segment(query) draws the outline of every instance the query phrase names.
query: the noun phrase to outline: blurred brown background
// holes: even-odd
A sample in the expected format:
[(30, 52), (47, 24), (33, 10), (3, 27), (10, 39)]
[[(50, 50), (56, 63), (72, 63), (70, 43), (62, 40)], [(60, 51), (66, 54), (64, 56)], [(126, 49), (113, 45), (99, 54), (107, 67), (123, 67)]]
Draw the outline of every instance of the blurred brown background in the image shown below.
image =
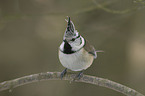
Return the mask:
[[(145, 94), (145, 7), (144, 9), (145, 3), (141, 0), (108, 0), (110, 1), (102, 0), (0, 0), (0, 82), (13, 79), (27, 75), (41, 72), (54, 71), (61, 71), (64, 69), (60, 63), (58, 59), (58, 48), (62, 41), (63, 34), (65, 30), (66, 26), (66, 21), (65, 23), (66, 16), (70, 16), (75, 24), (78, 31), (94, 45), (96, 49), (106, 51), (103, 53), (98, 53), (98, 58), (94, 62), (92, 66), (85, 71), (85, 74), (88, 74), (105, 78), (112, 80), (125, 85)], [(80, 83), (71, 83), (71, 84), (67, 81), (44, 81), (21, 86), (14, 89), (10, 93), (8, 90), (0, 92), (0, 96), (90, 96), (125, 96), (122, 94), (106, 88), (101, 87), (88, 84)]]

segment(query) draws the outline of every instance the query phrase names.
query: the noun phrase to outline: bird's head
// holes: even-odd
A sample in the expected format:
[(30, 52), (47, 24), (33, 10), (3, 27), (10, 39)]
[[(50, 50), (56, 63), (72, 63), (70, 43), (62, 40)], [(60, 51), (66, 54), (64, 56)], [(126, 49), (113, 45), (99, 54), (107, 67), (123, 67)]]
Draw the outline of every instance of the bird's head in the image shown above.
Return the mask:
[(67, 27), (65, 31), (64, 38), (65, 40), (69, 41), (73, 39), (74, 39), (79, 36), (79, 33), (78, 33), (76, 29), (75, 31), (75, 27), (73, 23), (70, 19), (70, 18), (69, 16), (67, 21), (66, 19), (67, 23)]
[(73, 50), (73, 47), (75, 51), (76, 50), (83, 46), (84, 44), (84, 38), (78, 34), (80, 33), (77, 32), (77, 30), (75, 30), (75, 27), (73, 23), (70, 19), (70, 18), (69, 16), (67, 21), (66, 19), (67, 23), (67, 27), (65, 31), (64, 38), (63, 38), (65, 42), (67, 42), (72, 48)]

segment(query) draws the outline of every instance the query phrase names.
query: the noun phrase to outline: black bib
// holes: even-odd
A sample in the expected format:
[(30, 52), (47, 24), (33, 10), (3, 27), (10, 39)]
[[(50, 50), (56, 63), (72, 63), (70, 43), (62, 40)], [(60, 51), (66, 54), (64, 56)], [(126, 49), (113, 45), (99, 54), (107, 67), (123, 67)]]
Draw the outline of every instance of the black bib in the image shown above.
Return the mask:
[(76, 52), (71, 50), (73, 49), (72, 48), (70, 44), (65, 40), (64, 39), (65, 45), (64, 43), (64, 48), (63, 53), (67, 54), (71, 54)]

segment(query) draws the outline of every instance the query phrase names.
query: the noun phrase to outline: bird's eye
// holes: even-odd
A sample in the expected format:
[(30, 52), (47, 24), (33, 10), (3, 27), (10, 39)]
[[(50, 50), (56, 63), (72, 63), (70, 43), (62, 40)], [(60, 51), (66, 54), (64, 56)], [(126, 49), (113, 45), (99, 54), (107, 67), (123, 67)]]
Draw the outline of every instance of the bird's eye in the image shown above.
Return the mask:
[(71, 41), (75, 41), (75, 37), (74, 39), (73, 37)]

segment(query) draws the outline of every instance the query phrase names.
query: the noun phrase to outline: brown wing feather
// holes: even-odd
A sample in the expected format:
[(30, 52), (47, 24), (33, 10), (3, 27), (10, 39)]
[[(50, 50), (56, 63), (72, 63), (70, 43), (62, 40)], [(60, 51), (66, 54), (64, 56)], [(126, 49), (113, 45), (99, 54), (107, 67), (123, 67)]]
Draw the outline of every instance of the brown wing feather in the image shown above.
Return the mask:
[(97, 55), (96, 54), (95, 48), (91, 45), (90, 45), (88, 40), (85, 40), (85, 44), (84, 48), (86, 51), (94, 56), (95, 59)]

